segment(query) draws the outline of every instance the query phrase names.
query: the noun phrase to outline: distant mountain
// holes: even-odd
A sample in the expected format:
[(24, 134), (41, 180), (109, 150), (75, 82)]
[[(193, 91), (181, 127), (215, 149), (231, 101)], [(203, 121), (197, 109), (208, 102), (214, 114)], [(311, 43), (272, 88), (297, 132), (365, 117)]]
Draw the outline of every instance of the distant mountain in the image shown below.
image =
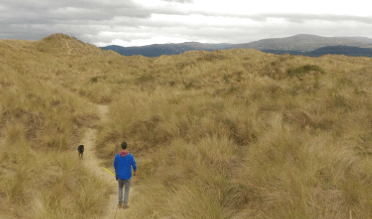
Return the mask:
[(348, 46), (326, 46), (328, 47), (324, 47), (316, 49), (312, 51), (306, 52), (290, 50), (262, 50), (262, 52), (269, 53), (277, 54), (280, 55), (288, 53), (292, 55), (300, 55), (313, 57), (317, 57), (329, 54), (332, 55), (341, 55), (358, 57), (359, 56), (372, 57), (372, 49), (368, 48), (363, 48)]
[(351, 40), (356, 41), (370, 43), (372, 43), (372, 39), (371, 38), (363, 37), (338, 37), (338, 38)]
[(322, 47), (343, 45), (341, 46), (352, 46), (364, 48), (372, 48), (372, 39), (368, 38), (360, 37), (323, 37), (314, 35), (310, 35), (300, 34), (301, 35), (290, 36), (292, 37), (281, 38), (265, 39), (249, 43), (243, 44), (238, 44), (234, 46), (237, 48), (249, 48), (261, 50), (292, 50), (305, 52), (314, 50)]
[[(343, 51), (347, 54), (369, 54), (369, 52), (355, 49), (356, 47), (362, 48), (372, 48), (372, 39), (364, 37), (324, 37), (313, 35), (302, 34), (284, 38), (277, 38), (265, 39), (243, 44), (206, 44), (195, 42), (189, 42), (177, 44), (157, 44), (139, 47), (128, 47), (114, 46), (100, 47), (104, 50), (112, 50), (117, 52), (122, 55), (128, 56), (135, 55), (141, 55), (149, 57), (155, 57), (163, 55), (173, 55), (180, 54), (187, 51), (194, 50), (203, 50), (210, 51), (220, 49), (218, 50), (237, 48), (247, 48), (256, 49), (265, 52), (269, 52), (277, 54), (282, 54), (289, 53), (295, 55), (310, 55), (314, 56), (317, 54), (323, 54), (326, 50), (317, 51), (317, 53), (312, 53), (304, 54), (307, 52), (313, 51), (322, 48), (327, 47), (330, 52), (337, 52)], [(336, 46), (344, 46), (345, 48), (332, 48)], [(354, 49), (348, 50), (345, 47), (355, 47)]]
[(203, 50), (210, 51), (218, 49), (225, 49), (232, 48), (232, 44), (204, 44), (196, 42), (184, 42), (186, 43), (174, 44), (157, 44), (139, 47), (127, 47), (115, 46), (100, 47), (101, 49), (106, 50), (112, 50), (117, 52), (122, 55), (128, 56), (135, 55), (141, 55), (149, 57), (155, 57), (163, 55), (174, 55), (183, 53), (187, 51), (194, 50)]
[(350, 46), (328, 46), (330, 47), (325, 47), (319, 48), (315, 50), (308, 52), (305, 53), (305, 56), (310, 56), (317, 57), (328, 54), (333, 55), (337, 55), (354, 56), (359, 56), (372, 57), (372, 49), (370, 48), (362, 48)]

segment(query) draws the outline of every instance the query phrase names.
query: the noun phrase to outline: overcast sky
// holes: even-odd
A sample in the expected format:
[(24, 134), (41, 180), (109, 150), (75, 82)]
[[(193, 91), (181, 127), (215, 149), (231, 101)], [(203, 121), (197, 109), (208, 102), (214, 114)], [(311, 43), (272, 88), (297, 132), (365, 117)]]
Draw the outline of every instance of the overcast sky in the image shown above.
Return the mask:
[(256, 0), (252, 1), (244, 0), (0, 0), (0, 39), (39, 40), (53, 33), (63, 33), (77, 38), (85, 42), (100, 46), (112, 45), (131, 46), (140, 46), (152, 44), (177, 43), (195, 41), (205, 43), (246, 43), (266, 38), (277, 38), (286, 37), (298, 34), (313, 34), (321, 36), (362, 36), (372, 38), (372, 13), (369, 2), (365, 0), (336, 0), (313, 0), (309, 1), (291, 0)]

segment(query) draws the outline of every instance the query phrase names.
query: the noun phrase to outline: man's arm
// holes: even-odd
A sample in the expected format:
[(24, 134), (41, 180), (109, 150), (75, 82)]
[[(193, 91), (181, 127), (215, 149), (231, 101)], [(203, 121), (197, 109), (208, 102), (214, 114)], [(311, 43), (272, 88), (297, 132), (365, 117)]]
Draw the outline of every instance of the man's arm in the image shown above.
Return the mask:
[(116, 170), (117, 162), (116, 157), (115, 155), (115, 157), (113, 165), (116, 172)]
[(136, 172), (137, 168), (136, 163), (134, 157), (133, 157), (131, 165), (132, 165), (133, 169), (133, 176), (136, 176), (138, 174)]
[(115, 155), (114, 164), (113, 165), (115, 170), (115, 174), (116, 180), (118, 180), (116, 170), (117, 162), (116, 157)]

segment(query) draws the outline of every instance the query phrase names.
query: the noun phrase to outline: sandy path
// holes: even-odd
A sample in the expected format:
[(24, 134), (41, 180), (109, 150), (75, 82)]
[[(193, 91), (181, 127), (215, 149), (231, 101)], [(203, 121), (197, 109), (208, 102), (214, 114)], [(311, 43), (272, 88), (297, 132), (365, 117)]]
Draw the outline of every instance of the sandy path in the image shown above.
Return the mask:
[[(105, 180), (112, 189), (113, 193), (109, 196), (109, 203), (106, 210), (106, 213), (103, 218), (111, 219), (116, 218), (123, 218), (125, 209), (118, 209), (117, 205), (118, 201), (118, 186), (114, 176), (98, 165), (104, 160), (98, 159), (95, 155), (94, 147), (96, 140), (97, 129), (90, 128), (86, 130), (84, 137), (81, 142), (84, 146), (85, 149), (84, 154), (84, 162), (85, 167), (93, 172), (100, 178)], [(101, 105), (97, 105), (101, 119), (101, 123), (107, 121), (107, 114), (109, 109), (108, 106)], [(133, 184), (131, 186), (129, 199), (130, 200), (134, 191)], [(109, 168), (111, 172), (115, 173), (114, 172), (113, 168)]]
[(67, 54), (70, 55), (71, 53), (71, 49), (67, 41), (66, 42), (66, 43), (68, 50)]

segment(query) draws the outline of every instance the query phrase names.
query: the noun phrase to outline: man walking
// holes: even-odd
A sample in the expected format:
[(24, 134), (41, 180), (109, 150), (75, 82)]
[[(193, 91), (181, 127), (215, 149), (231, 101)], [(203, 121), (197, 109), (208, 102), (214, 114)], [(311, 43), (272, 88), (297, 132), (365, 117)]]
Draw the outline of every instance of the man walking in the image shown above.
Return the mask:
[[(114, 166), (116, 175), (116, 180), (118, 180), (119, 190), (119, 205), (117, 206), (124, 208), (124, 209), (128, 208), (128, 199), (130, 187), (132, 172), (132, 166), (134, 171), (133, 174), (135, 177), (137, 168), (135, 160), (132, 154), (127, 151), (127, 142), (122, 142), (121, 146), (123, 150), (116, 154), (114, 162)], [(123, 187), (125, 187), (124, 203), (123, 201)]]

